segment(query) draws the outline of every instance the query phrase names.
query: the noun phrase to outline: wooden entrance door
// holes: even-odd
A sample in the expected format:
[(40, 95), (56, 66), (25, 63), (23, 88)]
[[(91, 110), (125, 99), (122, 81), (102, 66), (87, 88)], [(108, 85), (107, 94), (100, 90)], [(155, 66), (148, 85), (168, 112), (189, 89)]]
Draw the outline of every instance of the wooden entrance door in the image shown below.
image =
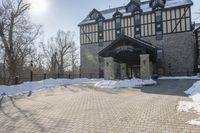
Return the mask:
[(131, 65), (133, 66), (127, 65), (127, 76), (129, 79), (136, 78), (140, 78), (140, 66), (138, 65)]

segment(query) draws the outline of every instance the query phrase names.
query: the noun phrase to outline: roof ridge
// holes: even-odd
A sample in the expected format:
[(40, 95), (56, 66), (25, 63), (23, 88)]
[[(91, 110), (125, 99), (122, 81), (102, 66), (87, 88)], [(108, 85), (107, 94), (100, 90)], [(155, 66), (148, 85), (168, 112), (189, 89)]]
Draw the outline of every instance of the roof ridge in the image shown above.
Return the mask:
[[(126, 5), (124, 5), (122, 6), (116, 7), (103, 10), (98, 10), (103, 16), (106, 19), (104, 20), (112, 19), (113, 15), (116, 11), (117, 10), (119, 10), (119, 12), (123, 13), (123, 16), (130, 16), (131, 14), (132, 13), (128, 12), (125, 11)], [(194, 4), (193, 3), (192, 0), (166, 0), (166, 3), (164, 8), (171, 8), (183, 6), (190, 5), (190, 6)], [(151, 12), (153, 9), (147, 4), (151, 1), (149, 0), (145, 0), (147, 1), (142, 1), (141, 4), (141, 8), (143, 11), (143, 13), (147, 12)], [(79, 26), (82, 25), (90, 23), (94, 23), (94, 21), (92, 20), (87, 16), (84, 20), (79, 23)]]
[[(125, 8), (127, 4), (126, 5), (117, 7), (109, 8), (110, 9), (99, 10), (99, 12), (105, 12), (103, 11), (113, 10), (121, 8)], [(147, 1), (143, 1), (142, 0), (141, 5), (144, 4), (149, 3), (151, 1), (149, 0), (145, 0)], [(168, 1), (169, 0), (167, 0), (167, 1)]]

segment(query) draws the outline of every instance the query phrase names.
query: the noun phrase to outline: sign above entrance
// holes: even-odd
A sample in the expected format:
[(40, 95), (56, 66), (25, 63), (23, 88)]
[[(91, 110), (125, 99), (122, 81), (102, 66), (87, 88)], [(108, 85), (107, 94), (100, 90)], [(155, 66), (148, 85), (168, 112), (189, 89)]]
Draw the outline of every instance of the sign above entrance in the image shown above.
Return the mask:
[(134, 51), (134, 47), (129, 45), (130, 46), (125, 45), (127, 46), (118, 46), (115, 50), (116, 53), (127, 51), (132, 52)]

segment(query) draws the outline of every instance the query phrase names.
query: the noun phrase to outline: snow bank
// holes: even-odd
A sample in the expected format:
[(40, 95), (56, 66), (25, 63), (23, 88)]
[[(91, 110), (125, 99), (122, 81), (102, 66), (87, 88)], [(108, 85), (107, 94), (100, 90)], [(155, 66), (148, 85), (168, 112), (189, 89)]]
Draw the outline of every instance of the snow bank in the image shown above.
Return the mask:
[(159, 77), (160, 80), (182, 80), (180, 79), (184, 80), (182, 79), (191, 80), (199, 80), (200, 78), (200, 77), (196, 76), (176, 76), (172, 77)]
[(156, 81), (152, 80), (153, 79), (148, 80), (136, 79), (133, 79), (129, 80), (121, 80), (117, 81), (111, 80), (103, 80), (99, 82), (98, 81), (95, 85), (95, 87), (104, 88), (125, 88), (136, 87), (146, 85), (152, 85), (156, 84)]
[[(190, 98), (192, 98), (193, 102), (187, 102), (181, 101), (180, 100), (179, 105), (177, 110), (179, 111), (190, 112), (190, 111), (195, 112), (200, 115), (200, 81), (197, 81), (197, 82), (193, 84), (193, 86), (186, 91), (184, 92), (188, 95), (189, 95)], [(200, 127), (200, 118), (186, 122), (189, 124), (195, 125), (199, 125)]]
[(196, 119), (186, 122), (188, 124), (200, 126), (200, 118), (198, 119)]
[(83, 78), (81, 79), (50, 79), (34, 82), (26, 82), (22, 84), (18, 85), (9, 86), (5, 86), (1, 85), (0, 88), (0, 94), (1, 96), (4, 92), (7, 96), (8, 95), (12, 96), (17, 94), (20, 93), (36, 90), (44, 88), (52, 87), (62, 85), (80, 84), (85, 83), (95, 83), (100, 80), (91, 79), (93, 80), (89, 79)]
[(24, 93), (35, 90), (44, 89), (51, 87), (53, 87), (63, 85), (67, 85), (89, 83), (94, 83), (96, 87), (105, 88), (123, 88), (134, 87), (138, 86), (147, 85), (156, 84), (156, 82), (152, 80), (146, 80), (136, 79), (120, 81), (114, 81), (99, 79), (91, 79), (84, 78), (80, 79), (50, 79), (34, 82), (26, 82), (22, 84), (17, 85), (9, 86), (0, 85), (0, 95), (6, 94), (7, 95), (11, 96), (16, 95), (20, 93)]

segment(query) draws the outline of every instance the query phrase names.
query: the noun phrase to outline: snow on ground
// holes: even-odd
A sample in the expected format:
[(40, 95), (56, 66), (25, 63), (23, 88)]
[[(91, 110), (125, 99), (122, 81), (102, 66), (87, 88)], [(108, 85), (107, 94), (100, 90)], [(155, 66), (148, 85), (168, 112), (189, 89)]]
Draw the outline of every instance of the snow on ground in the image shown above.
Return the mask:
[(4, 95), (5, 94), (11, 96), (16, 95), (20, 93), (26, 93), (30, 91), (42, 89), (46, 89), (46, 88), (59, 86), (64, 85), (81, 84), (86, 83), (84, 84), (94, 83), (96, 87), (105, 88), (121, 88), (136, 87), (144, 85), (149, 85), (156, 84), (156, 82), (152, 80), (143, 80), (139, 79), (125, 80), (115, 81), (99, 79), (89, 79), (83, 78), (81, 79), (50, 79), (34, 82), (26, 82), (18, 85), (8, 86), (0, 85), (0, 95)]
[(156, 84), (156, 81), (150, 79), (150, 80), (134, 79), (130, 79), (132, 80), (121, 80), (117, 81), (111, 80), (103, 80), (99, 82), (98, 81), (95, 85), (95, 87), (104, 88), (130, 88), (137, 87), (145, 85), (152, 85)]
[[(197, 82), (193, 84), (193, 86), (186, 91), (184, 92), (188, 95), (189, 95), (190, 98), (192, 98), (193, 102), (189, 102), (181, 101), (179, 103), (178, 109), (176, 110), (183, 112), (195, 112), (200, 115), (200, 81), (197, 81)], [(200, 127), (200, 117), (197, 119), (196, 119), (186, 122), (189, 124), (195, 125), (199, 125)]]
[(37, 90), (45, 88), (54, 87), (54, 86), (67, 85), (77, 84), (88, 83), (97, 83), (95, 82), (99, 81), (103, 79), (89, 79), (84, 78), (80, 79), (50, 79), (34, 82), (26, 82), (18, 85), (8, 86), (1, 85), (0, 88), (0, 94), (1, 96), (4, 92), (7, 95), (11, 96), (21, 93), (25, 92), (24, 93), (31, 91), (36, 90)]
[(175, 76), (173, 77), (159, 77), (160, 80), (179, 80), (183, 79), (192, 80), (200, 80), (200, 77), (196, 76)]

